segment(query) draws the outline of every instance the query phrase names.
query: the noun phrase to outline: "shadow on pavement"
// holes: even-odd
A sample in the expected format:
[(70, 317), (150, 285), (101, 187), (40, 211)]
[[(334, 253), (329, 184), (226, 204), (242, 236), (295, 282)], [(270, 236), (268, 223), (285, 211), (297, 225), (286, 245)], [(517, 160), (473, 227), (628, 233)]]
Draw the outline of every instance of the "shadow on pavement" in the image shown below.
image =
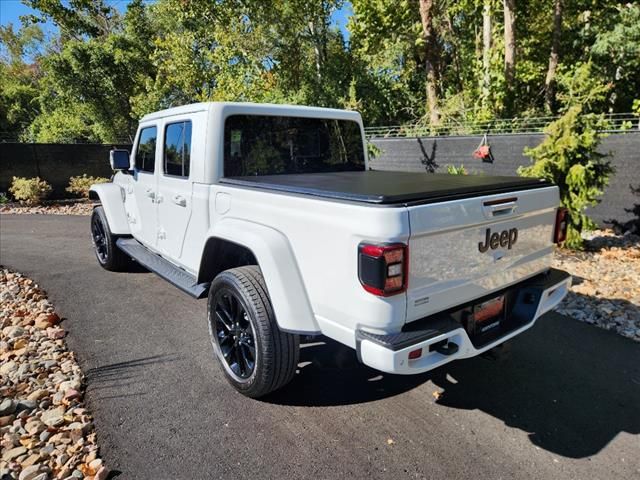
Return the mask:
[[(145, 369), (151, 365), (175, 361), (181, 358), (178, 354), (167, 354), (165, 355), (158, 355), (127, 361), (115, 363), (89, 369), (85, 375), (89, 390), (94, 394), (101, 390), (116, 392), (126, 387), (135, 386), (140, 385), (139, 378)], [(116, 393), (110, 396), (99, 396), (103, 399), (118, 398), (125, 398), (129, 396), (145, 395), (144, 391), (124, 394)]]
[[(512, 341), (509, 358), (501, 360), (478, 358), (455, 362), (423, 375), (411, 376), (386, 375), (359, 364), (353, 351), (329, 340), (323, 345), (307, 347), (301, 351), (301, 362), (313, 362), (302, 367), (298, 376), (288, 387), (268, 397), (267, 402), (303, 406), (334, 406), (368, 402), (401, 394), (430, 380), (444, 390), (436, 404), (452, 408), (482, 411), (499, 419), (509, 426), (526, 431), (533, 445), (566, 457), (581, 458), (596, 454), (620, 433), (640, 434), (640, 344), (552, 312), (539, 320), (535, 327)], [(398, 402), (410, 401), (405, 397)]]

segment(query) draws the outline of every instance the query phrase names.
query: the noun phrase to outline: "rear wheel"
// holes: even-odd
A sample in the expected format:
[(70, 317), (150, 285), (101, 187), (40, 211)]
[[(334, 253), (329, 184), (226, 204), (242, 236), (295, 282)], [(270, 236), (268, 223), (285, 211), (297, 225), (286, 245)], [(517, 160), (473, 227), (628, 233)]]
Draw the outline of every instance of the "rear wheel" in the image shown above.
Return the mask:
[(117, 247), (116, 243), (116, 237), (111, 233), (103, 207), (96, 207), (93, 211), (91, 219), (91, 232), (95, 255), (100, 265), (107, 270), (114, 271), (124, 271), (131, 261), (128, 256)]
[(223, 372), (230, 384), (241, 393), (249, 397), (256, 398), (263, 396), (284, 386), (293, 378), (298, 361), (299, 347), (299, 336), (283, 332), (278, 328), (262, 274), (257, 266), (245, 266), (224, 271), (215, 278), (211, 285), (208, 300), (208, 322), (212, 345)]

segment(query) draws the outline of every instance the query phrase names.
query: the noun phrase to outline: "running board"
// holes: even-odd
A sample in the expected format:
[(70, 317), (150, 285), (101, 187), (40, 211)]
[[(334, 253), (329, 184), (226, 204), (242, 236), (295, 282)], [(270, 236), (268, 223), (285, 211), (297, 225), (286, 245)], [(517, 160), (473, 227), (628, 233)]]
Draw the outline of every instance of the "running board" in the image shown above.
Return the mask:
[(119, 248), (141, 265), (153, 272), (188, 294), (196, 298), (202, 298), (207, 295), (210, 283), (196, 283), (196, 278), (192, 275), (176, 266), (167, 260), (149, 250), (133, 238), (118, 238), (116, 243)]

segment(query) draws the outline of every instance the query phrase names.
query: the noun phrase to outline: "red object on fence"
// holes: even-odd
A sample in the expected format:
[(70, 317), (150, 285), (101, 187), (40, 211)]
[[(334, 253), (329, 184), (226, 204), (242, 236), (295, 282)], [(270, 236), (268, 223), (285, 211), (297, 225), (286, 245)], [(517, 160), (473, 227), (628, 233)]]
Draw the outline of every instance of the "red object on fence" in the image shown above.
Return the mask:
[(491, 154), (489, 145), (481, 145), (474, 151), (473, 156), (476, 158), (483, 160), (489, 158), (490, 158)]

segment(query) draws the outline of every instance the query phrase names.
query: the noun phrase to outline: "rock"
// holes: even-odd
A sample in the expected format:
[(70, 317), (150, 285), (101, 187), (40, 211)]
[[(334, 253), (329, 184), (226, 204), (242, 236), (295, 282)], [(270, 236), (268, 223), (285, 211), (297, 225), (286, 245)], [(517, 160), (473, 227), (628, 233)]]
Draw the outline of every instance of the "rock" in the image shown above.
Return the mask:
[(24, 399), (18, 401), (16, 409), (18, 411), (24, 411), (22, 410), (30, 411), (36, 408), (38, 403), (34, 400)]
[(46, 431), (41, 432), (39, 438), (39, 439), (41, 442), (45, 442), (50, 438), (51, 434), (49, 431), (45, 430)]
[(41, 465), (37, 464), (33, 465), (27, 467), (23, 469), (18, 478), (20, 480), (34, 480), (40, 473)]
[(22, 463), (22, 467), (24, 468), (34, 464), (40, 460), (41, 459), (40, 455), (36, 453), (31, 455), (25, 459)]
[(8, 416), (4, 416), (0, 417), (0, 428), (9, 425), (14, 421), (15, 417), (12, 415), (6, 415)]
[(18, 457), (27, 453), (27, 448), (23, 447), (24, 446), (21, 446), (10, 449), (3, 453), (2, 458), (3, 461), (8, 462)]
[(23, 327), (17, 326), (11, 326), (4, 328), (2, 332), (7, 338), (11, 339), (18, 338), (24, 335), (25, 331)]
[(102, 466), (97, 472), (94, 478), (94, 480), (104, 480), (108, 479), (109, 471), (106, 467)]
[(64, 329), (60, 328), (52, 328), (47, 330), (47, 336), (51, 339), (63, 339), (66, 333)]
[(64, 398), (67, 400), (73, 400), (79, 398), (81, 395), (79, 391), (75, 389), (71, 388), (65, 392)]
[(15, 361), (9, 361), (0, 366), (0, 373), (3, 374), (7, 374), (12, 372), (16, 370), (18, 366)]
[(98, 458), (89, 463), (89, 467), (93, 470), (99, 470), (102, 465), (102, 460)]
[(26, 425), (25, 426), (25, 430), (31, 435), (37, 435), (39, 434), (46, 429), (46, 427), (44, 423), (37, 419), (33, 419), (29, 421), (28, 421)]
[(48, 395), (47, 391), (43, 389), (37, 389), (31, 393), (27, 396), (27, 400), (32, 400), (36, 401)]
[(19, 350), (24, 348), (28, 345), (28, 341), (24, 338), (20, 338), (13, 342), (13, 349), (15, 350)]
[(11, 399), (9, 398), (4, 398), (0, 403), (0, 416), (4, 416), (12, 414), (15, 412), (17, 406), (15, 402)]
[(61, 426), (64, 422), (64, 417), (65, 411), (64, 407), (57, 407), (57, 408), (45, 411), (42, 415), (41, 419), (44, 424), (51, 427)]
[(59, 386), (59, 391), (64, 392), (66, 392), (71, 389), (72, 390), (78, 390), (82, 387), (81, 386), (80, 382), (76, 380), (69, 380), (71, 381), (66, 381), (62, 382)]

